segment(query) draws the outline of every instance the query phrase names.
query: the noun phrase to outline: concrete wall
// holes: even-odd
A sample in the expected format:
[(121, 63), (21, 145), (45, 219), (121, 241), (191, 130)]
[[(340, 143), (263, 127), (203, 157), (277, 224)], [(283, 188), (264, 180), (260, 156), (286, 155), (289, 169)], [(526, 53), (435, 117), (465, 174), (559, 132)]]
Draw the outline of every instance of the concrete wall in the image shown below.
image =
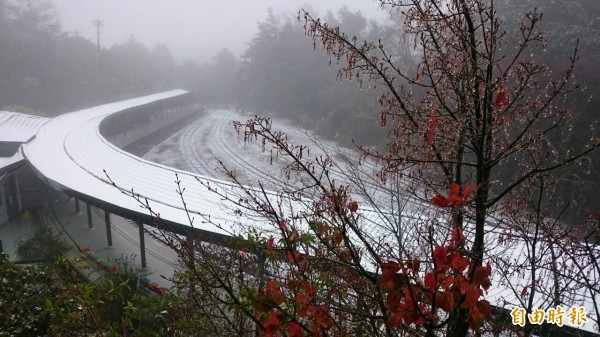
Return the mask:
[(155, 132), (195, 113), (203, 109), (199, 102), (200, 100), (197, 94), (193, 93), (186, 94), (139, 106), (116, 113), (104, 119), (100, 125), (100, 133), (113, 144), (122, 149), (135, 142)]

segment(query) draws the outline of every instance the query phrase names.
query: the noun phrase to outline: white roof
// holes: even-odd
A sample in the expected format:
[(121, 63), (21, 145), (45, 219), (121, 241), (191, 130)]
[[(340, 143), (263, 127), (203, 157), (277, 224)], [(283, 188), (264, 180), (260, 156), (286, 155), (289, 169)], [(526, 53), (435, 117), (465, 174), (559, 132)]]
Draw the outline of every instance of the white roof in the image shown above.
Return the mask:
[[(109, 115), (136, 106), (187, 93), (184, 89), (166, 92), (109, 104), (65, 114), (53, 119), (42, 127), (36, 137), (23, 146), (22, 150), (25, 157), (46, 179), (66, 190), (71, 190), (147, 216), (149, 212), (141, 207), (140, 203), (113, 186), (107, 176), (118, 186), (125, 190), (132, 191), (150, 200), (153, 211), (159, 213), (162, 219), (185, 225), (189, 222), (180, 197), (176, 191), (175, 177), (177, 173), (185, 189), (185, 198), (188, 209), (193, 213), (199, 213), (217, 221), (235, 221), (234, 213), (223, 205), (219, 198), (198, 183), (196, 178), (204, 179), (187, 172), (160, 165), (147, 161), (121, 150), (110, 143), (99, 133), (99, 123)], [(194, 223), (194, 227), (213, 232), (225, 234), (220, 228), (198, 219)], [(203, 216), (195, 215), (199, 219)]]
[(41, 126), (51, 120), (45, 117), (23, 114), (23, 113), (4, 111), (0, 111), (0, 142), (19, 142), (24, 143), (36, 135)]

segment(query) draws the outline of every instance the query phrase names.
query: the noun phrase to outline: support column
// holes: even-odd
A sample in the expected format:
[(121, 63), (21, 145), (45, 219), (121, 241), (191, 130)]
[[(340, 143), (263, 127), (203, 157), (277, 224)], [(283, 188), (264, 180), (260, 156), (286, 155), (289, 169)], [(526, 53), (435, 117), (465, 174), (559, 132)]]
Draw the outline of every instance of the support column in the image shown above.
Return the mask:
[(7, 203), (5, 189), (3, 181), (0, 180), (0, 225), (2, 225), (9, 221), (8, 212), (8, 205)]
[(110, 214), (109, 212), (105, 210), (104, 215), (106, 228), (107, 242), (108, 247), (112, 247), (112, 240), (111, 227)]
[(80, 212), (79, 199), (75, 198), (74, 197), (75, 203), (75, 212), (78, 213)]
[(88, 203), (86, 203), (87, 216), (88, 220), (88, 227), (89, 229), (93, 229), (92, 216), (91, 209), (91, 205)]
[(6, 203), (6, 195), (4, 185), (1, 180), (0, 182), (0, 205), (5, 205)]
[(22, 202), (19, 184), (17, 175), (16, 172), (13, 176), (13, 178), (15, 183), (17, 202), (17, 208), (19, 213), (21, 213), (23, 211), (22, 206)]
[(144, 226), (143, 222), (140, 221), (136, 221), (137, 224), (139, 229), (139, 236), (141, 259), (141, 266), (142, 268), (146, 268), (146, 262), (145, 247)]

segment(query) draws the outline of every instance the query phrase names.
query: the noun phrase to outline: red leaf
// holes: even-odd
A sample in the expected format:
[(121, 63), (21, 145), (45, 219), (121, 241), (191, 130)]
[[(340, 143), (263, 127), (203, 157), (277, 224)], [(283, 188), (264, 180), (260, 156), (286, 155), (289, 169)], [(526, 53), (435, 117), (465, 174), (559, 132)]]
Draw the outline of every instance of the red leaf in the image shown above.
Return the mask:
[(316, 321), (318, 325), (325, 329), (329, 328), (331, 323), (329, 320), (329, 313), (328, 315), (329, 308), (326, 304), (322, 304), (316, 316)]
[(389, 272), (390, 273), (396, 273), (401, 269), (399, 263), (391, 261), (387, 261), (389, 262), (384, 262), (380, 264), (381, 270), (382, 268), (383, 273)]
[(451, 243), (455, 245), (463, 245), (465, 241), (465, 238), (463, 234), (462, 235), (462, 230), (458, 227), (454, 227), (451, 234)]
[(473, 277), (473, 282), (477, 284), (477, 285), (481, 285), (485, 290), (487, 290), (491, 284), (490, 280), (491, 272), (491, 268), (488, 263), (487, 267), (479, 266), (478, 266), (475, 270)]
[(476, 308), (473, 308), (469, 314), (467, 318), (470, 329), (471, 328), (474, 330), (479, 330), (483, 325), (485, 320), (485, 316)]
[(270, 297), (265, 294), (262, 290), (258, 290), (255, 300), (253, 304), (254, 309), (258, 311), (256, 312), (263, 313), (269, 311), (271, 308), (269, 304), (270, 303), (271, 303)]
[(446, 260), (447, 254), (446, 249), (442, 246), (436, 246), (434, 250), (433, 255), (433, 259), (436, 266), (436, 268), (440, 268), (442, 266), (446, 264)]
[(301, 252), (297, 251), (294, 253), (288, 252), (287, 257), (290, 262), (294, 262), (297, 261), (300, 256), (300, 253)]
[(449, 198), (458, 198), (460, 193), (460, 184), (456, 183), (457, 182), (452, 182), (450, 186), (450, 191)]
[(464, 307), (468, 308), (472, 308), (476, 306), (478, 300), (481, 295), (481, 291), (478, 286), (472, 286), (470, 287), (469, 287), (465, 295), (465, 299), (463, 305)]
[(477, 303), (477, 307), (480, 312), (484, 315), (486, 316), (490, 316), (491, 314), (491, 305), (489, 301), (485, 300), (482, 300)]
[(457, 254), (453, 256), (451, 260), (451, 264), (457, 271), (461, 273), (465, 270), (469, 263), (467, 258), (458, 254)]
[(267, 242), (266, 246), (268, 250), (272, 250), (273, 248), (274, 242), (274, 238), (272, 237), (271, 236)]
[(350, 212), (355, 213), (358, 209), (358, 203), (356, 201), (352, 201), (348, 203), (348, 207), (350, 211)]
[(302, 304), (308, 304), (309, 302), (309, 298), (305, 295), (301, 293), (297, 293), (295, 297), (296, 302)]
[(268, 319), (263, 322), (262, 323), (263, 328), (264, 328), (267, 333), (267, 334), (271, 334), (275, 333), (278, 329), (280, 327), (281, 323), (278, 317), (281, 314), (277, 311), (273, 311), (270, 315)]
[(428, 124), (428, 142), (430, 146), (433, 145), (434, 140), (434, 136), (436, 124), (438, 119), (438, 115), (434, 115), (430, 117)]
[(455, 279), (455, 277), (448, 275), (444, 273), (438, 273), (436, 279), (438, 283), (442, 288), (447, 289), (451, 287), (454, 283)]
[(438, 301), (438, 307), (448, 313), (454, 310), (454, 296), (453, 292), (449, 291), (445, 291), (447, 292), (441, 293), (439, 294)]
[(288, 326), (288, 328), (286, 334), (287, 337), (303, 337), (304, 335), (303, 330), (301, 326), (295, 322), (290, 322)]
[(276, 282), (272, 281), (268, 281), (267, 284), (266, 288), (269, 294), (270, 293), (275, 293), (280, 292), (279, 286), (278, 286)]
[(505, 90), (501, 89), (501, 90), (497, 92), (493, 103), (494, 107), (496, 110), (500, 110), (509, 104), (509, 98), (507, 93)]
[(472, 285), (469, 281), (463, 278), (455, 280), (455, 282), (458, 286), (458, 289), (460, 293), (466, 293), (468, 290)]
[(466, 202), (470, 197), (476, 189), (476, 186), (474, 185), (468, 185), (464, 188), (463, 193), (463, 197), (462, 195), (463, 202)]
[(463, 202), (462, 198), (461, 198), (458, 196), (452, 196), (447, 199), (447, 206), (451, 207), (456, 206), (458, 206), (462, 204)]
[(461, 197), (461, 185), (453, 181), (450, 186), (449, 196), (447, 198), (440, 195), (437, 195), (432, 198), (431, 201), (434, 205), (442, 207), (452, 207), (459, 206), (466, 202), (473, 192), (475, 191), (476, 187), (471, 185), (465, 187)]
[(425, 275), (424, 281), (425, 287), (427, 287), (430, 291), (435, 292), (436, 286), (435, 276), (433, 272), (430, 272)]
[(285, 298), (282, 293), (278, 292), (279, 293), (275, 293), (272, 295), (272, 299), (275, 304), (279, 306), (280, 305), (285, 301)]
[(402, 323), (403, 317), (402, 313), (392, 313), (389, 320), (389, 325), (393, 327), (398, 327)]
[(448, 200), (444, 197), (440, 195), (435, 195), (431, 200), (432, 203), (437, 206), (442, 207), (447, 207), (448, 205)]
[(411, 269), (413, 272), (417, 273), (420, 269), (420, 264), (422, 262), (418, 259), (416, 259), (411, 262), (407, 264), (407, 267)]
[(241, 250), (242, 252), (247, 253), (249, 252), (249, 248), (245, 247), (244, 246)]
[(381, 281), (384, 287), (389, 288), (393, 287), (394, 283), (394, 276), (400, 269), (400, 265), (397, 263), (392, 261), (388, 261), (388, 262), (381, 263), (382, 274)]

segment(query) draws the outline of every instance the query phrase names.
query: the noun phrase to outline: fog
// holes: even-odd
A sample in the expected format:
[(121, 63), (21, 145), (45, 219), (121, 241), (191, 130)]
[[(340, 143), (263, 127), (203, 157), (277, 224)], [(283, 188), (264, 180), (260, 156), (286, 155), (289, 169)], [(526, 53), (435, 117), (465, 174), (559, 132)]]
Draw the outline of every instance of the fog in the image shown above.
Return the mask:
[(141, 43), (152, 46), (159, 42), (165, 44), (171, 49), (176, 60), (180, 61), (189, 58), (202, 62), (210, 59), (218, 49), (226, 48), (238, 55), (242, 53), (247, 43), (257, 31), (257, 22), (264, 20), (268, 8), (272, 8), (275, 14), (292, 15), (302, 8), (310, 8), (323, 15), (329, 10), (335, 13), (341, 6), (347, 6), (350, 11), (360, 11), (368, 18), (382, 19), (385, 15), (372, 0), (252, 0), (206, 1), (188, 0), (52, 0), (63, 26), (63, 30), (71, 34), (78, 34), (92, 40), (96, 41), (96, 28), (91, 21), (98, 20), (103, 22), (101, 41), (105, 48), (117, 43), (121, 43), (133, 36)]
[[(109, 102), (180, 88), (201, 94), (203, 104), (235, 106), (245, 112), (276, 116), (344, 145), (383, 146), (387, 135), (380, 128), (378, 93), (346, 78), (337, 80), (339, 65), (317, 45), (316, 49), (296, 16), (299, 8), (304, 8), (361, 41), (380, 41), (394, 56), (395, 66), (405, 69), (408, 74), (415, 73), (415, 54), (400, 36), (402, 18), (383, 20), (387, 15), (371, 0), (256, 0), (248, 1), (232, 0), (224, 2), (191, 0), (0, 0), (0, 110), (13, 111), (52, 116)], [(566, 104), (582, 112), (573, 129), (580, 130), (592, 124), (600, 104), (589, 97), (598, 97), (599, 81), (595, 62), (600, 54), (597, 31), (600, 8), (594, 1), (587, 0), (585, 7), (546, 6), (544, 18), (548, 39), (547, 50), (539, 58), (554, 71), (562, 71), (566, 51), (576, 38), (580, 38), (581, 62), (577, 79), (590, 90), (584, 93), (576, 92)], [(528, 4), (520, 4), (507, 0), (499, 12), (507, 19), (507, 27), (518, 27), (518, 18)], [(102, 22), (100, 50), (96, 45), (95, 19)], [(600, 170), (596, 169), (595, 177), (600, 177)], [(581, 141), (575, 136), (571, 142)], [(575, 22), (571, 19), (582, 16)]]

